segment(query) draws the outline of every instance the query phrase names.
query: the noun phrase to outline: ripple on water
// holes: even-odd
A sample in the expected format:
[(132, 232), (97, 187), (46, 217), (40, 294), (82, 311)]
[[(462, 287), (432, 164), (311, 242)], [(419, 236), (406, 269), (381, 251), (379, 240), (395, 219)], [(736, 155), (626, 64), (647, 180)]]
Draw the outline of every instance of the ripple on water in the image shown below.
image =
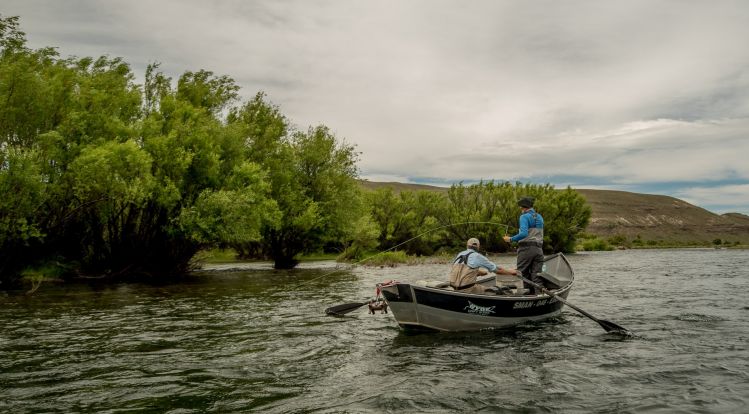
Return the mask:
[(682, 314), (677, 316), (677, 320), (688, 322), (721, 322), (727, 320), (724, 318), (719, 316), (691, 313), (686, 314)]

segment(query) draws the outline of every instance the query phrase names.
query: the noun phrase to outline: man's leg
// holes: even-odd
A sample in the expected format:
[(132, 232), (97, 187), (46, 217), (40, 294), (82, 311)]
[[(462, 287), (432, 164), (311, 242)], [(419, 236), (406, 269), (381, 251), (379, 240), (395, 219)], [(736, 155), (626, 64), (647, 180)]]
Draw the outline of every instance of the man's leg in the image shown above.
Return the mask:
[[(544, 257), (542, 248), (538, 247), (533, 247), (535, 254), (531, 267), (531, 275), (530, 279), (534, 282), (540, 285), (545, 287), (544, 280), (540, 275), (543, 269), (543, 263)], [(542, 293), (541, 289), (534, 287), (534, 294), (540, 294)]]
[[(518, 247), (517, 260), (517, 271), (525, 278), (532, 280), (532, 268), (534, 256), (534, 252), (533, 254), (528, 246)], [(532, 289), (533, 287), (529, 284), (523, 281), (523, 287), (525, 288)]]

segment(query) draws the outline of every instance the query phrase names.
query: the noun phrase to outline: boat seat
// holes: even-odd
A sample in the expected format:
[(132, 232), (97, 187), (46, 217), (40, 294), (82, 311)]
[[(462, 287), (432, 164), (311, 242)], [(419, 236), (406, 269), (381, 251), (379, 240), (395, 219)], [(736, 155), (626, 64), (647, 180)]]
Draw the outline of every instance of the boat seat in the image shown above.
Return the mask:
[(450, 283), (446, 282), (437, 280), (419, 280), (413, 283), (413, 284), (417, 286), (421, 286), (435, 288), (444, 288), (450, 285), (448, 284)]
[(515, 276), (511, 275), (496, 275), (496, 286), (501, 287), (499, 288), (505, 287), (509, 287), (515, 289), (523, 287), (520, 279)]
[(500, 287), (494, 286), (496, 287), (492, 287), (485, 289), (484, 293), (489, 294), (499, 295), (510, 296), (515, 294), (515, 293), (513, 289), (509, 287)]

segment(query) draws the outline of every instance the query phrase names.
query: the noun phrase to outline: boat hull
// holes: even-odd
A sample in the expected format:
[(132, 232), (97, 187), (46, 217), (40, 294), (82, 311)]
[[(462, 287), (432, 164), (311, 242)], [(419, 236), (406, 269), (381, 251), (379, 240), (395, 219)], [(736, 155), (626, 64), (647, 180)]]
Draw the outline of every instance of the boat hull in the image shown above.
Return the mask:
[[(407, 283), (396, 283), (389, 286), (382, 286), (381, 291), (399, 325), (406, 330), (469, 331), (493, 328), (504, 328), (530, 321), (536, 321), (559, 315), (564, 304), (551, 295), (512, 296), (477, 294), (456, 292), (443, 289), (411, 285)], [(572, 283), (553, 293), (565, 299), (569, 293)]]

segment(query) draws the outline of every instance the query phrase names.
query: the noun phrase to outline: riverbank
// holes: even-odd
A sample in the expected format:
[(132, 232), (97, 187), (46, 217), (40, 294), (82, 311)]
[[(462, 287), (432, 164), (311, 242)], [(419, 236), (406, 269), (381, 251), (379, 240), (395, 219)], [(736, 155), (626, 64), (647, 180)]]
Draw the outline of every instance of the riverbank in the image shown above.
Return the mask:
[(693, 240), (653, 239), (643, 239), (638, 236), (634, 238), (630, 238), (620, 235), (608, 237), (603, 237), (585, 232), (580, 238), (576, 246), (576, 251), (604, 251), (634, 249), (664, 249), (687, 248), (748, 249), (749, 245), (739, 241), (735, 241), (731, 242), (717, 238), (711, 241)]
[[(407, 266), (440, 265), (448, 265), (455, 256), (447, 253), (430, 256), (411, 256), (402, 251), (390, 251), (388, 252), (371, 252), (358, 261), (338, 261), (338, 254), (315, 254), (301, 257), (299, 267), (319, 262), (331, 262), (347, 265), (376, 268)], [(238, 271), (256, 268), (261, 269), (273, 269), (272, 262), (261, 260), (248, 260), (238, 259), (235, 252), (229, 249), (216, 249), (208, 251), (201, 252), (199, 257), (201, 265), (196, 267), (197, 272), (207, 269), (214, 271)], [(575, 252), (579, 253), (624, 250), (682, 250), (686, 249), (703, 250), (749, 250), (749, 245), (714, 246), (702, 245), (673, 245), (616, 246), (606, 245), (604, 249), (599, 245), (589, 249), (581, 248)], [(44, 269), (35, 269), (25, 272), (17, 289), (22, 290), (29, 294), (33, 294), (44, 284), (62, 284), (67, 282), (59, 274), (59, 270), (44, 267)], [(490, 259), (496, 261), (505, 261), (516, 256), (516, 252), (498, 253), (485, 253)], [(90, 283), (95, 282), (107, 284), (105, 279), (94, 277), (76, 277), (73, 281), (83, 283)]]

